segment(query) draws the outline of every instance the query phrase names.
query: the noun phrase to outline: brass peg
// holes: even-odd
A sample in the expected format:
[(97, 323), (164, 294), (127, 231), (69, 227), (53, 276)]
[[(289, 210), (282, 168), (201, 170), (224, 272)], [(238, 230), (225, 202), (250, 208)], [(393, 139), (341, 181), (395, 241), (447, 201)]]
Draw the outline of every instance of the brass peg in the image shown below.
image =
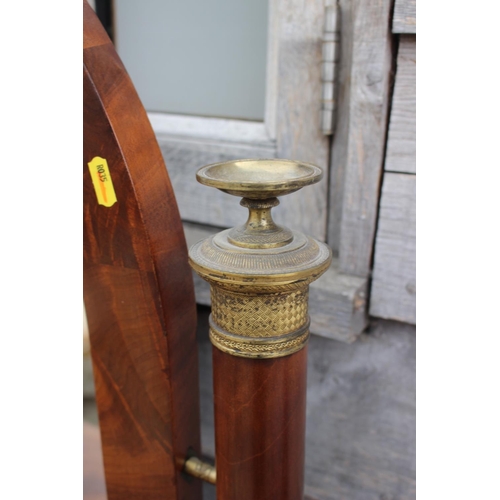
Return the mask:
[(212, 484), (216, 484), (216, 470), (213, 465), (208, 463), (201, 460), (195, 456), (189, 457), (184, 464), (184, 471), (188, 474), (192, 476)]

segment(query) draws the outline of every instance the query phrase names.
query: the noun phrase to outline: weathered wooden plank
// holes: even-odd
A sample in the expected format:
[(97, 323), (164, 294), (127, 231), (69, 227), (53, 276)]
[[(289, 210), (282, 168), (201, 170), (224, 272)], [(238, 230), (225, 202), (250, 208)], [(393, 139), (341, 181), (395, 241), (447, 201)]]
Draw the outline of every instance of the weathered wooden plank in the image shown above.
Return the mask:
[(388, 137), (388, 141), (385, 165), (385, 170), (412, 173), (416, 173), (416, 37), (412, 35), (401, 35), (397, 61), (397, 66)]
[(366, 327), (368, 323), (367, 312), (367, 302), (368, 286), (367, 279), (341, 273), (338, 264), (338, 259), (334, 259), (331, 266), (319, 280), (310, 286), (309, 299), (309, 311), (311, 318), (311, 333), (324, 337), (349, 343), (353, 342)]
[(380, 214), (375, 249), (375, 259), (371, 292), (370, 315), (399, 320), (415, 324), (416, 319), (416, 293), (415, 262), (416, 225), (415, 212), (416, 190), (416, 176), (407, 174), (385, 173), (384, 178), (380, 209)]
[[(271, 88), (269, 96), (275, 96), (268, 105), (276, 111), (275, 132), (271, 131), (271, 136), (277, 139), (277, 157), (299, 160), (313, 163), (328, 171), (328, 158), (329, 138), (323, 135), (320, 124), (320, 114), (322, 98), (321, 66), (322, 56), (322, 43), (325, 5), (324, 0), (270, 0), (270, 22), (268, 38), (277, 37), (277, 52), (275, 56), (276, 72), (269, 72), (270, 78), (267, 84)], [(325, 241), (326, 237), (328, 182), (325, 180), (291, 196), (290, 201), (282, 211), (283, 221), (291, 227)]]
[(342, 15), (340, 87), (338, 125), (332, 146), (330, 212), (328, 240), (334, 250), (338, 250), (340, 272), (365, 277), (369, 275), (378, 202), (380, 178), (382, 172), (387, 122), (387, 115), (392, 62), (392, 36), (389, 23), (392, 0), (373, 2), (369, 0), (340, 1)]
[(395, 4), (392, 31), (395, 33), (407, 33), (416, 34), (416, 0), (396, 0)]
[[(367, 291), (367, 279), (346, 275), (339, 272), (337, 259), (333, 259), (330, 269), (320, 278), (310, 285), (310, 293), (309, 304), (311, 320), (311, 333), (349, 343), (354, 341), (357, 337), (367, 326), (367, 307), (366, 303)], [(217, 232), (217, 228), (210, 228), (184, 222), (184, 228), (187, 242), (189, 246)], [(210, 305), (210, 291), (208, 283), (201, 279), (197, 274), (193, 273), (196, 299), (197, 303), (203, 305)]]

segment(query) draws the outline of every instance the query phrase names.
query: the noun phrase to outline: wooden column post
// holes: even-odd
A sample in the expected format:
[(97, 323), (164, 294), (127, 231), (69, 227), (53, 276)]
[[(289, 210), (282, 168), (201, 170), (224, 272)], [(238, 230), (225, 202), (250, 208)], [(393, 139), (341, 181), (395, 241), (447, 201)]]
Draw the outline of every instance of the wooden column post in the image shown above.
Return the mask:
[(198, 171), (197, 178), (202, 183), (243, 198), (241, 205), (249, 208), (249, 216), (246, 224), (220, 233), (196, 244), (190, 249), (190, 263), (197, 273), (211, 284), (212, 312), (210, 319), (210, 337), (213, 344), (217, 487), (217, 500), (301, 500), (303, 496), (307, 342), (309, 334), (308, 296), (309, 284), (320, 276), (331, 264), (331, 251), (325, 244), (275, 224), (271, 216), (271, 209), (280, 203), (276, 198), (322, 180), (322, 170), (314, 165), (286, 160), (240, 160), (204, 167)]

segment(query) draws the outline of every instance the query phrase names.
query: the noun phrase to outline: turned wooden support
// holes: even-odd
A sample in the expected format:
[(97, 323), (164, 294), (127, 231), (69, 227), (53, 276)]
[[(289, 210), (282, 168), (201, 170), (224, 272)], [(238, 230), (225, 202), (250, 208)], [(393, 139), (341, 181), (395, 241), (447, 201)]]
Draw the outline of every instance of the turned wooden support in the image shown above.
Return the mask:
[(225, 500), (233, 499), (248, 500), (264, 499), (287, 500), (303, 500), (305, 433), (307, 347), (289, 356), (271, 359), (244, 359), (229, 355), (213, 347), (216, 452), (217, 482), (217, 498)]
[(212, 312), (210, 319), (210, 338), (213, 344), (217, 488), (217, 500), (301, 500), (303, 496), (307, 346), (309, 335), (308, 295), (309, 284), (320, 276), (331, 264), (331, 251), (326, 245), (275, 223), (270, 210), (280, 202), (276, 199), (322, 179), (322, 170), (313, 165), (286, 160), (240, 160), (206, 166), (198, 171), (197, 178), (202, 183), (243, 198), (241, 204), (250, 210), (246, 224), (220, 233), (196, 244), (190, 250), (190, 263), (196, 272), (211, 284)]

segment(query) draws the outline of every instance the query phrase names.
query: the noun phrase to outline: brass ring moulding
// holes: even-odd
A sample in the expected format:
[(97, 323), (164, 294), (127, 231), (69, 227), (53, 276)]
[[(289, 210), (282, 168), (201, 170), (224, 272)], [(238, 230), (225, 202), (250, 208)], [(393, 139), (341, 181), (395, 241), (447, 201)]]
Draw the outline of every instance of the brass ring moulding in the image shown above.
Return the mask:
[[(300, 233), (276, 225), (270, 214), (271, 208), (279, 203), (274, 196), (264, 198), (258, 185), (251, 192), (251, 179), (246, 172), (243, 205), (249, 208), (250, 213), (246, 226), (226, 230), (193, 245), (189, 252), (190, 263), (194, 270), (211, 285), (212, 313), (210, 317), (210, 339), (214, 346), (231, 355), (249, 358), (270, 358), (287, 356), (305, 347), (309, 336), (308, 291), (310, 283), (316, 279), (329, 267), (331, 260), (331, 250), (324, 244)], [(216, 187), (232, 194), (243, 194), (236, 180), (228, 173), (234, 173), (231, 167), (235, 162), (215, 165)], [(300, 178), (297, 174), (297, 162), (286, 161), (278, 191), (271, 194), (288, 194), (286, 183), (288, 164), (292, 170), (291, 189), (300, 189)], [(251, 163), (249, 167), (257, 172), (260, 185), (265, 184), (266, 174), (259, 171), (261, 165), (269, 170), (269, 166), (284, 160), (242, 160)], [(311, 169), (307, 163), (304, 172), (298, 170), (304, 178), (304, 185), (311, 184)], [(322, 178), (314, 169), (317, 178)]]

